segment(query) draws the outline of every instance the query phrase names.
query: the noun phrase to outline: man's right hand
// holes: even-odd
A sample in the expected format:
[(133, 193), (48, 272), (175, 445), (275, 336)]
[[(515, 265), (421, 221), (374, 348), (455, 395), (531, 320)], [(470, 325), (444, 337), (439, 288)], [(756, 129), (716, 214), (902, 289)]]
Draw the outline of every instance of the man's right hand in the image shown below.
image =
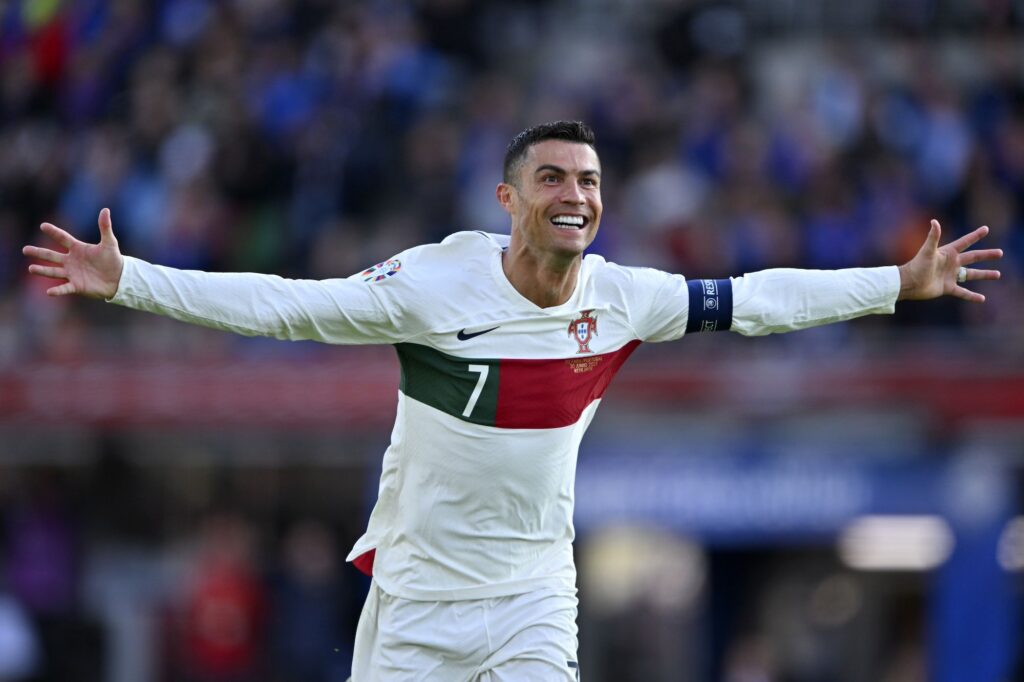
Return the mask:
[(90, 244), (77, 240), (67, 232), (50, 223), (43, 223), (39, 228), (68, 252), (56, 251), (35, 246), (24, 246), (23, 255), (43, 261), (47, 265), (35, 264), (30, 265), (28, 271), (33, 274), (65, 281), (47, 290), (49, 296), (76, 294), (95, 298), (110, 299), (116, 294), (123, 268), (124, 261), (113, 232), (109, 208), (100, 210), (98, 220), (100, 239), (99, 244)]

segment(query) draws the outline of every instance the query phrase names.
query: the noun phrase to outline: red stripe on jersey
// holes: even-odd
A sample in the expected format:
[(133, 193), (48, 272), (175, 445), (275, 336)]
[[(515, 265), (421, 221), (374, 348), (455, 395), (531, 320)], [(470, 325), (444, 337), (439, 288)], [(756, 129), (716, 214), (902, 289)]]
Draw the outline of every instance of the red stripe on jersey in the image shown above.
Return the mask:
[(610, 353), (549, 360), (515, 359), (501, 359), (500, 364), (500, 378), (494, 426), (502, 428), (525, 429), (557, 428), (576, 423), (587, 406), (602, 396), (615, 374), (639, 344), (640, 340), (635, 340)]
[(352, 563), (356, 568), (366, 575), (372, 577), (375, 558), (375, 549), (371, 549), (355, 558)]

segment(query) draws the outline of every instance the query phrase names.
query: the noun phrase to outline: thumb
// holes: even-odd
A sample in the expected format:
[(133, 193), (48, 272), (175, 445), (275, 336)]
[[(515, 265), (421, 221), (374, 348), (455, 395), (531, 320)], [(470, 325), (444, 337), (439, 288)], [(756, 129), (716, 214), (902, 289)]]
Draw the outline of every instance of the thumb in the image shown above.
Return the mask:
[(941, 237), (941, 228), (939, 222), (932, 218), (929, 231), (924, 246), (929, 250), (935, 251), (938, 248)]
[(109, 208), (102, 208), (99, 214), (98, 222), (100, 233), (100, 244), (117, 245), (117, 241), (113, 233), (111, 217)]

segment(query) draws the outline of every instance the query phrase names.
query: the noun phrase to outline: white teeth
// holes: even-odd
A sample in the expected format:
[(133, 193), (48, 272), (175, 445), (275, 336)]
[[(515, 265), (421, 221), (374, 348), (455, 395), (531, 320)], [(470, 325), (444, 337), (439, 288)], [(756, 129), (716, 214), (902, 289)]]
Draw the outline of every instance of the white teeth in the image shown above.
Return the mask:
[(559, 215), (552, 217), (551, 222), (559, 226), (564, 226), (574, 228), (578, 228), (583, 226), (585, 222), (583, 216), (569, 215)]

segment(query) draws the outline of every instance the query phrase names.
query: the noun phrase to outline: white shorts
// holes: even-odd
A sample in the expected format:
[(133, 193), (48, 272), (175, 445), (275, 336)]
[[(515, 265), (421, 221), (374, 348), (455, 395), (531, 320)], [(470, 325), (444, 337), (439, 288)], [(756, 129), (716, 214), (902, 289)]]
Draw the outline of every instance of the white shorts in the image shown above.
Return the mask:
[(577, 599), (574, 594), (547, 590), (489, 599), (440, 602), (415, 601), (398, 598), (385, 593), (373, 581), (359, 621), (354, 646), (352, 682), (429, 681), (456, 682), (488, 682), (538, 680), (558, 682), (575, 682), (580, 679), (577, 655)]

